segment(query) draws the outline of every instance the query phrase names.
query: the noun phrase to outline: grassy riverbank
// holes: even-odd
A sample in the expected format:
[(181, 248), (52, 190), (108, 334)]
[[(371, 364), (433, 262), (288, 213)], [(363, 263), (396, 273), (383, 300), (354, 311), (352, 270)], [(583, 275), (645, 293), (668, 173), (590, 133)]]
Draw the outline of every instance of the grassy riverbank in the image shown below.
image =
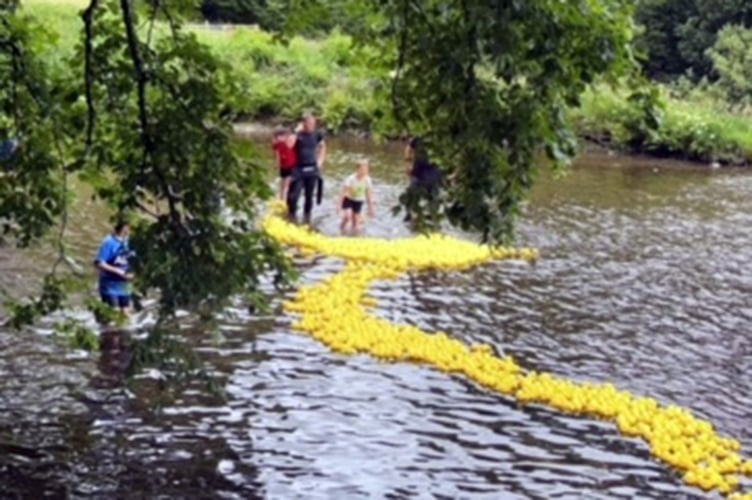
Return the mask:
[[(376, 89), (382, 79), (367, 65), (367, 60), (351, 50), (349, 37), (336, 33), (317, 41), (294, 38), (287, 44), (278, 43), (270, 34), (251, 27), (220, 28), (196, 25), (189, 28), (232, 67), (246, 92), (241, 100), (242, 112), (249, 120), (274, 121), (292, 121), (305, 110), (312, 110), (323, 116), (330, 130), (372, 130), (385, 134), (397, 132), (383, 116), (390, 106), (379, 99)], [(681, 98), (672, 95), (667, 88), (660, 88), (665, 105), (660, 127), (655, 131), (645, 130), (640, 109), (628, 100), (627, 93), (597, 86), (584, 94), (581, 107), (572, 111), (573, 120), (581, 137), (618, 149), (661, 156), (727, 164), (752, 164), (752, 116), (726, 111), (725, 103), (697, 92)], [(84, 3), (80, 0), (26, 0), (24, 8), (59, 36), (56, 50), (48, 55), (60, 63), (72, 54), (80, 29), (79, 10)]]
[(581, 137), (610, 147), (663, 157), (670, 157), (702, 162), (738, 165), (752, 164), (752, 116), (728, 111), (725, 103), (711, 97), (708, 93), (696, 92), (681, 98), (675, 97), (667, 87), (659, 87), (664, 107), (659, 128), (653, 131), (646, 130), (642, 123), (642, 116), (638, 107), (629, 101), (626, 91), (621, 92), (603, 87), (597, 87), (583, 94), (581, 107), (572, 111), (576, 127)]

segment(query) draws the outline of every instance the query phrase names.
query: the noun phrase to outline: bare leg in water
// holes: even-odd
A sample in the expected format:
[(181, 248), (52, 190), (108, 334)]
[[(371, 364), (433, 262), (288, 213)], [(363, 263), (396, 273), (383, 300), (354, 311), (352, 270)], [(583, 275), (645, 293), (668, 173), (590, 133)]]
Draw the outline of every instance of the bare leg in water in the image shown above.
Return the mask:
[(340, 227), (340, 233), (344, 235), (346, 232), (347, 226), (350, 220), (350, 217), (352, 212), (350, 209), (346, 209), (343, 211), (343, 215), (340, 224), (339, 229)]

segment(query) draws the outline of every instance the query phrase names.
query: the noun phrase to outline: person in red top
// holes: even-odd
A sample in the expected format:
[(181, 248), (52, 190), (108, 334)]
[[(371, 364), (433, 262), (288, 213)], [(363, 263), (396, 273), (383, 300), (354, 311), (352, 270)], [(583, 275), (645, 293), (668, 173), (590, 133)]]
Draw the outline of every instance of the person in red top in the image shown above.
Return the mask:
[(294, 148), (295, 136), (286, 129), (278, 129), (274, 134), (272, 141), (272, 146), (276, 154), (280, 180), (279, 194), (280, 200), (285, 200), (288, 192), (292, 173), (297, 164), (297, 156)]

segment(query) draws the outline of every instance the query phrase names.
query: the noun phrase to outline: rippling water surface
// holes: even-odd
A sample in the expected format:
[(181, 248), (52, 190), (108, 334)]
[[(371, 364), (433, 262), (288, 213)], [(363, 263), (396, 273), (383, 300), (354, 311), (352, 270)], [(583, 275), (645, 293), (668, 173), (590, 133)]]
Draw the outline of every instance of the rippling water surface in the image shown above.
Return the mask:
[[(94, 497), (322, 499), (395, 498), (691, 498), (701, 496), (652, 459), (644, 442), (619, 437), (613, 426), (537, 408), (518, 408), (515, 403), (464, 381), (419, 366), (382, 364), (364, 356), (342, 357), (291, 331), (284, 316), (252, 318), (239, 313), (222, 324), (223, 342), (194, 326), (185, 332), (227, 391), (226, 402), (217, 401), (197, 382), (168, 399), (148, 372), (130, 389), (98, 384), (122, 355), (112, 348), (94, 357), (64, 349), (41, 332), (0, 332), (0, 497)], [(463, 273), (418, 274), (376, 286), (381, 315), (394, 321), (412, 323), (430, 331), (442, 330), (468, 342), (486, 342), (530, 367), (579, 380), (610, 381), (631, 391), (687, 407), (743, 442), (748, 456), (752, 449), (752, 316), (749, 229), (752, 225), (752, 174), (741, 171), (725, 171), (589, 154), (562, 180), (543, 175), (519, 224), (518, 243), (540, 247), (542, 258), (534, 267), (508, 262), (491, 264)], [(357, 155), (368, 154), (373, 160), (380, 214), (366, 225), (370, 236), (399, 237), (409, 233), (386, 209), (396, 201), (402, 179), (399, 149), (344, 141), (332, 143), (333, 159), (327, 198), (314, 221), (322, 232), (334, 233), (337, 223), (332, 214), (336, 188)], [(50, 256), (42, 249), (24, 255), (5, 250), (0, 255), (0, 284), (19, 292), (32, 289), (38, 276), (34, 270)], [(106, 229), (106, 216), (82, 195), (71, 233), (75, 249), (86, 262)], [(303, 263), (303, 283), (314, 282), (342, 269), (337, 259), (317, 258)]]

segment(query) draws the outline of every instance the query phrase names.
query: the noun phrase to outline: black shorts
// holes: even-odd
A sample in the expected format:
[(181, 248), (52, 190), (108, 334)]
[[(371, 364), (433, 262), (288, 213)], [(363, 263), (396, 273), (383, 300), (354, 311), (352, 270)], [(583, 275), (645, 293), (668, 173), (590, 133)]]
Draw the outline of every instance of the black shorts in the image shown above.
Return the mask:
[(130, 307), (131, 300), (130, 296), (126, 295), (125, 296), (108, 294), (100, 291), (100, 297), (103, 302), (109, 305), (114, 308), (118, 308), (122, 309)]
[(363, 201), (356, 201), (349, 198), (345, 197), (342, 204), (342, 209), (347, 210), (352, 210), (352, 212), (356, 214), (360, 214), (362, 210), (364, 203)]
[(283, 179), (291, 177), (294, 169), (292, 168), (280, 168), (279, 171), (279, 175), (280, 179)]

